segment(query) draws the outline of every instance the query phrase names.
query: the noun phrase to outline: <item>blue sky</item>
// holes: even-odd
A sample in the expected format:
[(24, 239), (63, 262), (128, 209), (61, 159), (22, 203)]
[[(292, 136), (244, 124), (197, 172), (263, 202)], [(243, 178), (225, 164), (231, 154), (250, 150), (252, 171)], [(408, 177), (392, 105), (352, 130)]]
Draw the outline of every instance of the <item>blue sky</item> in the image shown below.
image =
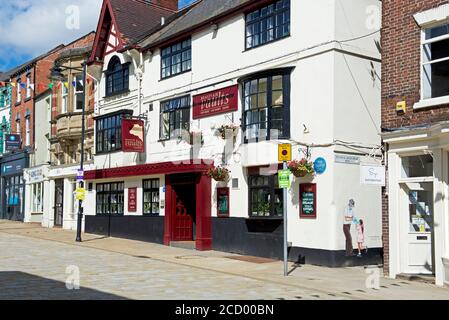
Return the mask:
[[(0, 71), (6, 71), (63, 43), (68, 43), (95, 29), (98, 21), (102, 0), (21, 0), (1, 0), (0, 21)], [(192, 0), (179, 0), (180, 8), (194, 1)], [(76, 11), (79, 11), (79, 23), (70, 18), (76, 16)], [(67, 28), (67, 20), (71, 26)]]

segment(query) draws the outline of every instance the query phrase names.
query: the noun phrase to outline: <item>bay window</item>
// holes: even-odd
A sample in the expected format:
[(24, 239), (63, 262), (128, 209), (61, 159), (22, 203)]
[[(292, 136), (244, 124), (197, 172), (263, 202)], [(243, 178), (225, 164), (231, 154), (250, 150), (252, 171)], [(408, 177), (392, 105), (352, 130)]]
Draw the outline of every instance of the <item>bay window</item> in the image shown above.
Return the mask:
[(186, 96), (178, 98), (169, 100), (161, 102), (160, 110), (160, 140), (166, 140), (175, 139), (182, 135), (183, 130), (188, 132), (190, 129), (190, 96)]
[(74, 90), (74, 107), (75, 111), (82, 111), (83, 107), (83, 102), (84, 104), (83, 97), (84, 84), (83, 81), (83, 76), (82, 74), (78, 74), (74, 76), (75, 89)]
[(422, 98), (425, 99), (437, 98), (445, 96), (449, 96), (449, 24), (442, 25), (430, 28), (424, 29), (422, 33)]
[(132, 115), (132, 110), (123, 110), (121, 111), (109, 114), (96, 118), (95, 134), (96, 148), (96, 153), (99, 154), (113, 152), (122, 150), (122, 118), (128, 115)]
[(256, 77), (250, 78), (244, 81), (244, 122), (245, 142), (259, 141), (277, 139), (288, 139), (290, 136), (290, 70), (287, 71), (277, 72), (270, 74), (266, 74)]
[(67, 113), (68, 111), (68, 86), (67, 81), (63, 81), (63, 82), (61, 85), (61, 97), (62, 101), (61, 108), (61, 113)]
[(290, 35), (290, 0), (278, 0), (271, 4), (249, 13), (246, 16), (246, 49), (254, 48), (286, 37)]

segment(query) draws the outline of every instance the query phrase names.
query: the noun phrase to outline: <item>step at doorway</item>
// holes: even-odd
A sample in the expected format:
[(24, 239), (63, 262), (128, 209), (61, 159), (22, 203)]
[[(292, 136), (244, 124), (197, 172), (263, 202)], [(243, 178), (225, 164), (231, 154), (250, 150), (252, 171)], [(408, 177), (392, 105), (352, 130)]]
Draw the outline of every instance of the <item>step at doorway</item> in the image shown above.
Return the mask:
[(181, 248), (184, 249), (195, 250), (196, 248), (196, 242), (194, 241), (171, 241), (170, 244), (171, 247)]

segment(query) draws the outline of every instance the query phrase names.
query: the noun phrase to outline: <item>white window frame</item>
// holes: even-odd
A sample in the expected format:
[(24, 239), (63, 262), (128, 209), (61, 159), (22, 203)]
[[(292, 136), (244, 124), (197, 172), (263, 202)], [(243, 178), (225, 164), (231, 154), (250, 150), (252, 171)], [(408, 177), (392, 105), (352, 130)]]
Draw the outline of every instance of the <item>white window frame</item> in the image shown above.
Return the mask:
[(26, 99), (31, 98), (31, 74), (27, 74), (26, 77)]
[(25, 122), (25, 134), (26, 132), (25, 144), (26, 146), (30, 146), (30, 118), (28, 117), (26, 117)]
[[(74, 100), (74, 106), (73, 104), (74, 111), (82, 111), (82, 108), (80, 109), (77, 108), (78, 94), (82, 94), (81, 95), (82, 98), (83, 90), (79, 91), (77, 91), (78, 85), (78, 81), (77, 77), (82, 77), (78, 80), (81, 82), (83, 81), (82, 76), (83, 78), (82, 74), (75, 74), (73, 77), (73, 81), (75, 82), (74, 93), (74, 97), (73, 102)], [(83, 84), (84, 86), (84, 83)]]
[[(42, 181), (38, 183), (32, 184), (31, 192), (32, 206), (31, 211), (34, 213), (43, 213), (43, 202), (44, 204), (43, 198), (44, 194), (43, 196), (44, 190)], [(40, 202), (36, 200), (38, 200), (38, 195), (40, 198)]]
[[(69, 98), (69, 87), (68, 89), (65, 85), (66, 82), (64, 81), (61, 85), (61, 113), (63, 114), (68, 112), (68, 107), (69, 101), (68, 96)], [(67, 86), (69, 86), (68, 84)]]
[(16, 86), (16, 104), (21, 103), (22, 98), (21, 97), (21, 80), (19, 79), (17, 79)]

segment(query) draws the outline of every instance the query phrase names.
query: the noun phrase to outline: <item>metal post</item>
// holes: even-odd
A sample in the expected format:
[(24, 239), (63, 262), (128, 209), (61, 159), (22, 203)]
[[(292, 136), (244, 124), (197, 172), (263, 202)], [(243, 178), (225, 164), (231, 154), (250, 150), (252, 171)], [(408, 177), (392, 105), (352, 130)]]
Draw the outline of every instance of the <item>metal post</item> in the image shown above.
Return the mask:
[[(283, 192), (283, 215), (284, 221), (283, 219), (284, 237), (284, 276), (288, 276), (288, 252), (287, 225), (287, 198), (288, 192), (287, 194), (288, 189), (284, 187)], [(288, 169), (287, 162), (283, 161), (283, 170), (287, 170)]]
[[(80, 167), (80, 171), (83, 172), (84, 170), (84, 151), (85, 129), (85, 121), (86, 99), (86, 92), (87, 64), (85, 61), (83, 64), (83, 88), (82, 99), (83, 103), (82, 112), (82, 121), (81, 144), (81, 152)], [(82, 224), (83, 214), (83, 209), (82, 205), (84, 200), (79, 200), (78, 214), (77, 221), (77, 229), (76, 242), (82, 242), (81, 235)], [(84, 189), (84, 181), (79, 181), (79, 187)]]

